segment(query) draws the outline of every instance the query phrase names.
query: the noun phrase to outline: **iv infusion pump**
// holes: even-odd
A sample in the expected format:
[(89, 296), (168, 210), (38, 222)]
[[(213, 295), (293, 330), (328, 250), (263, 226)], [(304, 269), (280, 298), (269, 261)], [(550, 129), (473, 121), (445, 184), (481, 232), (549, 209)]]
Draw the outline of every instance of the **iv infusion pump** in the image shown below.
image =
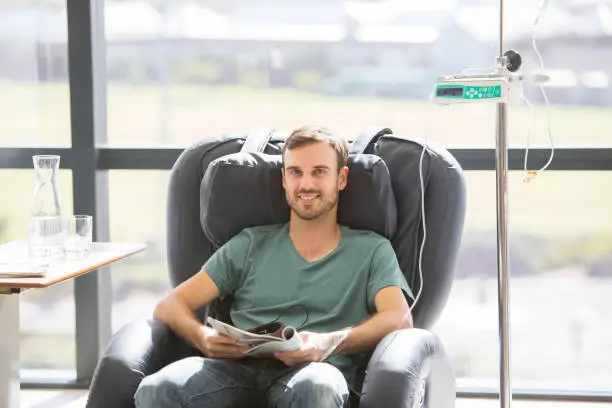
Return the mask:
[(439, 77), (436, 83), (433, 96), (433, 102), (440, 104), (467, 103), (490, 102), (502, 102), (510, 104), (520, 104), (522, 97), (522, 78), (518, 75), (508, 72), (500, 72), (502, 73), (479, 74), (469, 75), (471, 74), (448, 75)]
[(522, 62), (519, 54), (511, 50), (504, 55), (505, 59), (498, 61), (498, 66), (467, 69), (460, 74), (439, 76), (436, 82), (432, 96), (433, 102), (444, 105), (459, 103), (489, 103), (494, 102), (499, 103), (518, 104), (522, 103), (523, 89), (523, 75), (517, 72)]

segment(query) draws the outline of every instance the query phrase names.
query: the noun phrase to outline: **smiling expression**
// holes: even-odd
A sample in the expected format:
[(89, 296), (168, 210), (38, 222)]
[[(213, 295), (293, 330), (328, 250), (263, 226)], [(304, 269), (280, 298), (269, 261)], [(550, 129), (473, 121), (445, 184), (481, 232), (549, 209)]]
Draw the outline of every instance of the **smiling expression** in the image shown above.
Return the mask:
[(337, 156), (333, 148), (324, 142), (319, 141), (311, 143), (285, 151), (283, 171), (283, 186), (285, 190), (287, 202), (295, 215), (304, 220), (314, 220), (336, 210), (340, 190), (345, 189), (348, 171), (346, 167), (338, 172)]

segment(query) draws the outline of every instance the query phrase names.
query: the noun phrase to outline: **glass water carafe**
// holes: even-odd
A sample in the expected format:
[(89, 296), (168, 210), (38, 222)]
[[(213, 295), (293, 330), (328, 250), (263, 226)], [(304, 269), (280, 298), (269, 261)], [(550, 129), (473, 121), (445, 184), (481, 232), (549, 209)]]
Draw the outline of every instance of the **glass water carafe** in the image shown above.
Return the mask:
[(60, 196), (56, 180), (56, 176), (59, 169), (60, 156), (50, 155), (33, 155), (33, 160), (36, 180), (29, 220), (28, 241), (30, 255), (36, 257), (58, 255), (62, 253), (62, 230), (63, 226)]

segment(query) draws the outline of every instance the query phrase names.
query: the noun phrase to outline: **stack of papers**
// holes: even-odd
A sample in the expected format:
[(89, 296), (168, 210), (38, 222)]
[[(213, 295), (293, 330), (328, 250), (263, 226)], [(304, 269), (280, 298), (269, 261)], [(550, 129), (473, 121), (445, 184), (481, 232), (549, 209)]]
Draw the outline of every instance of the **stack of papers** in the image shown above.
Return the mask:
[(13, 263), (7, 262), (8, 263), (0, 262), (0, 278), (38, 278), (45, 277), (47, 269), (49, 265), (45, 263), (31, 261), (29, 262), (17, 262)]

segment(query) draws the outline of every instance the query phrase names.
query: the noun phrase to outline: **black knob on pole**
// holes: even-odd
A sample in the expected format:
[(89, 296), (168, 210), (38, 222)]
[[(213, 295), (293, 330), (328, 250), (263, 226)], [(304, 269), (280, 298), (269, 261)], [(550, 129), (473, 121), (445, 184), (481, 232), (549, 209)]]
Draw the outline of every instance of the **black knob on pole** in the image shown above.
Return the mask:
[(522, 62), (522, 58), (519, 53), (513, 50), (509, 50), (504, 53), (504, 55), (507, 60), (507, 64), (506, 68), (511, 72), (516, 72), (521, 66)]

